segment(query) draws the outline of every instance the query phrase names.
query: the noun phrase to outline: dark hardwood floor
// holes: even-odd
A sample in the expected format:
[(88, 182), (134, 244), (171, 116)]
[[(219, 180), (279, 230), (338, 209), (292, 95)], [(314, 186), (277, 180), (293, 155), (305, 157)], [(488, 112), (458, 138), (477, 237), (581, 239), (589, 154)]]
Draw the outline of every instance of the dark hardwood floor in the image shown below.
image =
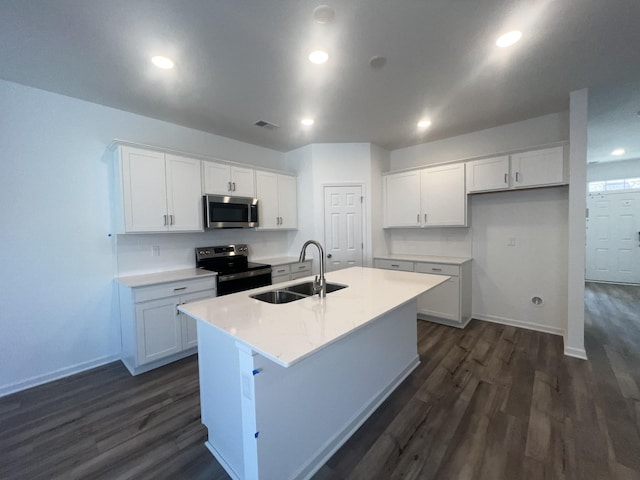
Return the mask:
[[(318, 472), (314, 479), (640, 479), (640, 287), (588, 284), (586, 293), (587, 319), (585, 328), (588, 362), (564, 356), (561, 337), (473, 320), (464, 331), (418, 321), (420, 365), (357, 432)], [(207, 434), (199, 419), (197, 357), (192, 357), (134, 378), (118, 362), (0, 399), (0, 479), (163, 479), (229, 479), (203, 444)]]

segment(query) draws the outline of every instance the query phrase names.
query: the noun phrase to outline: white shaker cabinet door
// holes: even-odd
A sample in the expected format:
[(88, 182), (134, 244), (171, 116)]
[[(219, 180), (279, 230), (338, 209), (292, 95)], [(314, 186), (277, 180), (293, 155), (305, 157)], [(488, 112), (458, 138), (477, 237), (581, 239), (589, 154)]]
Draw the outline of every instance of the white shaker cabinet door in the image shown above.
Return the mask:
[(421, 193), (420, 186), (421, 173), (419, 169), (414, 171), (402, 172), (388, 175), (384, 177), (384, 227), (413, 227), (420, 226)]
[(138, 364), (140, 365), (154, 361), (182, 351), (182, 331), (181, 320), (177, 310), (178, 302), (178, 296), (169, 298), (139, 303), (135, 306), (136, 317), (136, 326), (138, 342)]
[(294, 229), (298, 227), (297, 210), (297, 181), (296, 177), (284, 175), (278, 175), (278, 211), (280, 219), (280, 228), (287, 228)]
[(509, 156), (501, 156), (467, 162), (466, 181), (467, 193), (484, 191), (505, 190), (510, 187), (509, 176)]
[[(197, 321), (193, 318), (187, 315), (180, 313), (182, 328), (182, 345), (183, 351), (193, 347), (197, 347)], [(204, 291), (180, 296), (180, 303), (181, 305), (209, 298), (213, 298), (215, 295), (210, 291)]]
[(460, 323), (460, 288), (459, 277), (451, 277), (450, 279), (418, 297), (418, 313), (420, 313), (450, 320), (456, 322)]
[(167, 186), (167, 210), (169, 217), (169, 231), (203, 231), (201, 182), (201, 161), (174, 155), (166, 154)]
[(256, 171), (256, 192), (258, 201), (259, 221), (259, 227), (265, 229), (274, 228), (278, 228), (279, 224), (278, 195), (278, 175), (272, 172)]
[(428, 168), (421, 171), (421, 181), (422, 221), (424, 226), (466, 226), (466, 211), (465, 166), (462, 162), (445, 166)]
[(232, 166), (231, 169), (231, 195), (236, 196), (254, 198), (256, 195), (254, 177), (254, 169)]
[(165, 163), (163, 153), (128, 147), (121, 147), (122, 159), (122, 195), (125, 232), (151, 232), (166, 231), (168, 226)]
[(204, 193), (207, 194), (228, 195), (232, 195), (231, 172), (231, 168), (229, 165), (206, 161), (203, 162), (204, 188)]
[(515, 154), (511, 156), (511, 165), (514, 188), (526, 188), (564, 183), (564, 169), (563, 146), (549, 148)]

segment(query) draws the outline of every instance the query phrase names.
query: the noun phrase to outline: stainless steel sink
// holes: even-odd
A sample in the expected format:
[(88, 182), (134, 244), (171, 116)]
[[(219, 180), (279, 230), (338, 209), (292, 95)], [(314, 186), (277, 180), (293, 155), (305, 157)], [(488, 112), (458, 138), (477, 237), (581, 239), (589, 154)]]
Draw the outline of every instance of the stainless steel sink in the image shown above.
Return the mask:
[[(272, 304), (280, 304), (287, 303), (309, 297), (313, 295), (313, 282), (311, 281), (287, 287), (282, 289), (278, 289), (251, 295), (249, 297)], [(347, 287), (347, 285), (328, 283), (326, 285), (326, 292), (330, 293)]]
[(287, 303), (305, 298), (306, 296), (291, 291), (283, 290), (279, 289), (252, 295), (249, 296), (258, 300), (273, 304), (280, 304)]
[[(310, 296), (314, 294), (313, 289), (314, 281), (310, 281), (290, 286), (285, 288), (285, 290), (298, 293), (303, 295)], [(332, 283), (326, 283), (326, 293), (330, 293), (347, 287), (347, 285), (336, 284)]]

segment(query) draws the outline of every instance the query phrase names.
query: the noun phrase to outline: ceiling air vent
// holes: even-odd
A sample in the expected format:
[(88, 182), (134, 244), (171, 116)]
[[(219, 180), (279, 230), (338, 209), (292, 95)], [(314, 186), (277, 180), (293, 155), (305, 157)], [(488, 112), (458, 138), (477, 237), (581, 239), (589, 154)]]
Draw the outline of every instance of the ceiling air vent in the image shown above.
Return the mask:
[(269, 130), (274, 130), (279, 128), (279, 126), (262, 120), (255, 122), (254, 126), (255, 125)]

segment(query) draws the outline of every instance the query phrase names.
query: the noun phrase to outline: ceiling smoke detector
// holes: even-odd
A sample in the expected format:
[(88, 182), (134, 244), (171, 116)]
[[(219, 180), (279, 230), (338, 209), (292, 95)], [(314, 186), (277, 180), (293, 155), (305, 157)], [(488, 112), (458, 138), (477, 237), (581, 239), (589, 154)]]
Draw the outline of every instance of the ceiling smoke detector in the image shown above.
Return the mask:
[(265, 121), (261, 120), (256, 122), (255, 121), (254, 125), (270, 130), (274, 130), (279, 128), (279, 126), (275, 124)]

